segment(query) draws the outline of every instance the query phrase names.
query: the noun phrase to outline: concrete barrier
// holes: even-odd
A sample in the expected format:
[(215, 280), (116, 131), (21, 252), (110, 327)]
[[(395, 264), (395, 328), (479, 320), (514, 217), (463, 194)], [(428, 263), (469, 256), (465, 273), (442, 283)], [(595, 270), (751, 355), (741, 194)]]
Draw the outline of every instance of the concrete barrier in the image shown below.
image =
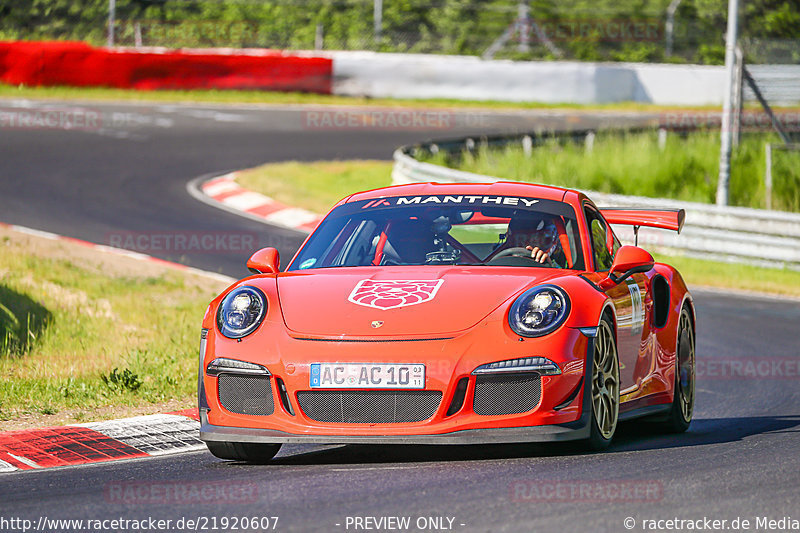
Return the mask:
[[(419, 54), (395, 54), (360, 51), (323, 52), (319, 51), (288, 52), (262, 49), (234, 49), (98, 48), (79, 42), (0, 42), (0, 81), (11, 84), (89, 86), (149, 89), (187, 89), (198, 88), (300, 91), (378, 98), (433, 98), (490, 101), (596, 104), (630, 101), (666, 105), (721, 105), (725, 83), (724, 67), (715, 66), (629, 63), (600, 63), (565, 61), (532, 61), (486, 60), (471, 56), (443, 56)], [(799, 67), (791, 65), (749, 67), (769, 98), (783, 104), (800, 103)]]
[(588, 62), (484, 60), (470, 56), (444, 56), (413, 54), (393, 54), (370, 52), (327, 52), (325, 56), (333, 58), (334, 93), (339, 95), (403, 98), (445, 98), (471, 100), (499, 100), (503, 101), (589, 104), (631, 101), (670, 105), (721, 105), (724, 88), (724, 67), (713, 66), (623, 63), (592, 63)]
[(303, 91), (327, 94), (331, 92), (332, 76), (332, 59), (294, 55), (278, 51), (262, 51), (258, 54), (242, 53), (209, 53), (205, 51), (111, 49), (93, 47), (81, 42), (18, 42), (0, 42), (0, 80), (12, 85), (100, 87), (146, 89), (253, 89), (283, 91)]

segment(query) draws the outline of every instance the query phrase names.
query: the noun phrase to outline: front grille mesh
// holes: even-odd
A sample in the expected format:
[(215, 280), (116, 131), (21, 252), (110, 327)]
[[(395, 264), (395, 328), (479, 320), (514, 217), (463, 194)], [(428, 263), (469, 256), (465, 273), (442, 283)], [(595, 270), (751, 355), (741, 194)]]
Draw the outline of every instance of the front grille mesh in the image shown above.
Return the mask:
[(442, 401), (441, 391), (299, 391), (297, 396), (300, 407), (307, 416), (315, 421), (343, 423), (399, 423), (420, 422), (433, 416)]
[(225, 409), (234, 413), (252, 415), (271, 415), (274, 411), (274, 403), (269, 376), (254, 376), (222, 373), (218, 379), (218, 389), (220, 402)]
[(539, 403), (541, 395), (541, 387), (540, 376), (533, 374), (518, 374), (514, 375), (484, 375), (476, 377), (475, 391), (473, 403), (473, 411), (479, 415), (493, 416), (497, 415), (518, 414), (533, 410)]

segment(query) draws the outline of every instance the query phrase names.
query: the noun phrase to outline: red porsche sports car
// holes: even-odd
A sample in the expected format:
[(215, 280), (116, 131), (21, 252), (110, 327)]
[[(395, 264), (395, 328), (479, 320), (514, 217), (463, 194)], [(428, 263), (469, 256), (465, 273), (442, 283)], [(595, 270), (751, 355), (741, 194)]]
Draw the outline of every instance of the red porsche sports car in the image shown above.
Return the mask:
[(337, 203), (281, 272), (277, 250), (268, 248), (256, 252), (246, 264), (255, 275), (234, 283), (209, 305), (203, 321), (199, 379), (201, 437), (219, 458), (259, 462), (273, 458), (282, 443), (458, 444), (582, 440), (593, 450), (608, 447), (621, 420), (648, 415), (669, 431), (686, 431), (693, 415), (695, 363), (695, 315), (692, 298), (680, 274), (639, 247), (621, 245), (611, 226), (620, 224), (681, 231), (683, 210), (600, 209), (578, 191), (530, 184), (501, 182), (489, 184), (417, 184), (396, 186), (354, 194)]

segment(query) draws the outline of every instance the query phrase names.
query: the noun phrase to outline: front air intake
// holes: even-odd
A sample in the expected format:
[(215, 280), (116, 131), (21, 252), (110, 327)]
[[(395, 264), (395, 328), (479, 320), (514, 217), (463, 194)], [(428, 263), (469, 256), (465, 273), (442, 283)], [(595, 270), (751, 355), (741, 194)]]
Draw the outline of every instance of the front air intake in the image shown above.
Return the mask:
[(524, 413), (533, 410), (539, 403), (541, 396), (541, 377), (537, 374), (526, 373), (522, 374), (490, 375), (477, 375), (473, 403), (473, 411), (479, 415), (492, 416)]
[(271, 415), (274, 411), (274, 403), (269, 376), (262, 376), (242, 375), (222, 373), (218, 378), (218, 390), (220, 403), (227, 410), (233, 413), (251, 415)]

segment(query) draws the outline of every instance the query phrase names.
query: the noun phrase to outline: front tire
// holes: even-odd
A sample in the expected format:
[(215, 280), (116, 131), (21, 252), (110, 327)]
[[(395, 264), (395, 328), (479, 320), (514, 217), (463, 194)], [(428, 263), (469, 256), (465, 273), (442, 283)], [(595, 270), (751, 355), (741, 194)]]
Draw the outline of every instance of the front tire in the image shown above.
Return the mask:
[(266, 463), (276, 455), (282, 444), (243, 443), (239, 442), (224, 442), (208, 441), (206, 444), (210, 452), (215, 456), (221, 459), (239, 461), (257, 464), (262, 464)]
[(619, 366), (617, 349), (612, 327), (605, 317), (600, 322), (595, 340), (591, 381), (591, 394), (592, 414), (590, 422), (590, 435), (586, 442), (588, 448), (595, 451), (600, 451), (606, 449), (613, 439), (616, 429), (619, 416)]
[(681, 310), (676, 347), (676, 371), (672, 404), (666, 419), (662, 424), (663, 430), (670, 433), (678, 433), (685, 432), (691, 423), (694, 405), (695, 379), (695, 334), (689, 310), (685, 307)]

